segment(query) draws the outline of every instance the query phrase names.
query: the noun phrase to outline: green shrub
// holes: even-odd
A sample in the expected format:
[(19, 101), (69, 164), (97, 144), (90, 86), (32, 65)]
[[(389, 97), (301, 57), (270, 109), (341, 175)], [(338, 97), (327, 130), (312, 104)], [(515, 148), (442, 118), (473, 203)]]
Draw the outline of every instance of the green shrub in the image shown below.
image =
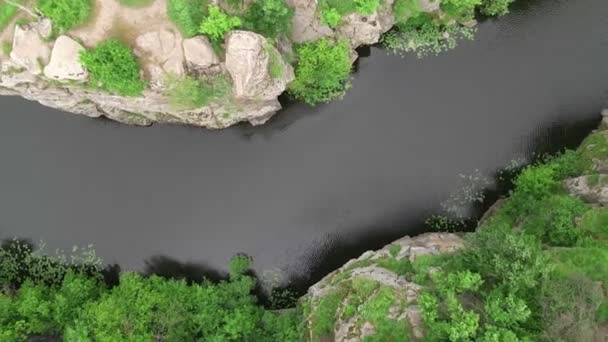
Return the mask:
[(576, 228), (575, 220), (580, 216), (587, 211), (587, 207), (580, 199), (566, 195), (553, 195), (542, 202), (524, 225), (526, 232), (532, 233), (537, 236), (544, 242), (554, 246), (574, 246), (577, 242), (585, 236), (583, 230)]
[(230, 91), (230, 81), (223, 75), (198, 79), (190, 76), (178, 77), (174, 75), (168, 75), (165, 87), (165, 94), (169, 97), (169, 101), (172, 107), (176, 109), (190, 109), (203, 107), (213, 101), (228, 95)]
[(468, 21), (474, 18), (475, 7), (481, 4), (482, 0), (444, 0), (441, 4), (442, 9), (445, 11), (448, 16), (462, 22)]
[(285, 0), (259, 0), (252, 3), (249, 7), (244, 17), (243, 22), (245, 29), (259, 33), (269, 38), (275, 38), (281, 36), (287, 37), (291, 32), (292, 26), (291, 21), (294, 15), (294, 10), (285, 3)]
[(325, 24), (334, 29), (338, 27), (342, 19), (342, 15), (334, 8), (329, 8), (322, 11), (321, 21)]
[(401, 25), (406, 23), (409, 19), (418, 15), (421, 11), (420, 5), (420, 1), (416, 0), (396, 0), (393, 5), (393, 13), (395, 17), (396, 24)]
[(544, 282), (539, 300), (541, 307), (540, 313), (544, 339), (548, 341), (592, 341), (597, 311), (604, 298), (601, 287), (586, 276), (576, 272), (560, 275), (554, 275)]
[(587, 172), (591, 172), (593, 168), (595, 160), (608, 160), (608, 140), (606, 136), (608, 134), (604, 131), (603, 131), (593, 133), (586, 137), (577, 150), (580, 159), (583, 164), (583, 169)]
[(337, 28), (343, 17), (352, 13), (356, 12), (363, 15), (369, 15), (375, 12), (380, 4), (380, 0), (319, 0), (319, 8), (322, 22), (333, 28)]
[(382, 41), (386, 48), (396, 53), (401, 54), (407, 52), (415, 52), (419, 58), (431, 54), (438, 54), (442, 52), (456, 47), (458, 40), (463, 39), (472, 39), (475, 29), (456, 25), (446, 24), (436, 19), (425, 13), (421, 13), (408, 19), (405, 23), (397, 25), (394, 30), (390, 31), (384, 35)]
[(540, 201), (550, 196), (556, 189), (559, 185), (555, 173), (555, 169), (550, 165), (541, 164), (541, 165), (527, 167), (516, 179), (514, 182), (515, 189), (512, 193), (509, 205), (513, 217), (523, 217), (535, 209)]
[(503, 286), (514, 291), (529, 289), (537, 285), (539, 280), (547, 271), (545, 258), (542, 252), (540, 244), (535, 237), (518, 232), (514, 232), (510, 226), (495, 226), (491, 227), (485, 227), (476, 233), (471, 235), (467, 239), (467, 248), (454, 260), (470, 271), (481, 274), (487, 286), (494, 287)]
[(209, 0), (168, 0), (167, 5), (167, 12), (169, 17), (182, 33), (185, 37), (191, 37), (199, 33), (201, 23), (208, 13), (208, 8)]
[(223, 40), (225, 33), (241, 25), (241, 21), (238, 17), (230, 16), (224, 12), (217, 6), (213, 6), (209, 8), (209, 14), (202, 22), (200, 26), (200, 32), (210, 37), (210, 39), (217, 42)]
[(318, 41), (304, 44), (296, 48), (299, 59), (295, 71), (296, 77), (289, 87), (289, 91), (294, 97), (312, 105), (323, 102), (328, 102), (333, 99), (341, 97), (350, 86), (350, 72), (352, 68), (349, 55), (350, 48), (347, 42), (343, 41), (334, 43), (327, 39), (323, 39)]
[(53, 20), (53, 30), (55, 34), (61, 34), (79, 25), (86, 23), (91, 18), (93, 11), (93, 0), (37, 0), (37, 8), (46, 16)]
[(0, 2), (0, 31), (7, 27), (10, 21), (14, 18), (17, 13), (18, 9), (14, 6), (3, 2)]
[(125, 45), (116, 40), (108, 40), (97, 45), (94, 49), (82, 52), (80, 56), (80, 60), (89, 72), (90, 76), (89, 84), (94, 87), (125, 96), (140, 96), (144, 88), (144, 83), (140, 77), (140, 69), (139, 64), (131, 50)]
[(481, 13), (485, 15), (492, 16), (500, 16), (509, 13), (509, 5), (515, 0), (482, 0), (480, 8)]

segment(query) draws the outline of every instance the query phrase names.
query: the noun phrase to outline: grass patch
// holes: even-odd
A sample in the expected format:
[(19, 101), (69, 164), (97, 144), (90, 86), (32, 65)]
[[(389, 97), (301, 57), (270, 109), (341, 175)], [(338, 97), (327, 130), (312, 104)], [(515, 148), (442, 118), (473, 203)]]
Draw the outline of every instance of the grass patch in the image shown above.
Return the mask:
[(272, 79), (277, 79), (282, 76), (284, 71), (281, 62), (282, 57), (281, 56), (270, 43), (266, 43), (265, 47), (265, 51), (266, 51), (269, 57), (268, 65), (269, 73)]
[(590, 135), (584, 140), (580, 146), (577, 151), (584, 165), (584, 170), (588, 171), (592, 171), (593, 165), (594, 160), (608, 160), (608, 141), (606, 138), (606, 132), (595, 132)]
[(223, 75), (202, 79), (198, 79), (190, 76), (178, 77), (174, 75), (168, 75), (166, 82), (165, 93), (169, 98), (171, 106), (176, 109), (192, 109), (202, 107), (207, 105), (212, 101), (224, 97), (230, 93), (231, 85), (227, 77)]
[(329, 334), (333, 332), (337, 318), (337, 311), (339, 307), (346, 295), (347, 290), (340, 288), (328, 294), (321, 299), (316, 309), (312, 314), (311, 318), (312, 322), (311, 330), (315, 336), (321, 336)]

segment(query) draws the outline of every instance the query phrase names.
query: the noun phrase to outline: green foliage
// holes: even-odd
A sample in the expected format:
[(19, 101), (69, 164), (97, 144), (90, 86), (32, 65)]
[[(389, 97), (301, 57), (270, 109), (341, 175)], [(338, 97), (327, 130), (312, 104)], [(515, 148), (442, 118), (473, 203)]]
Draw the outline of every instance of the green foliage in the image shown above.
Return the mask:
[(208, 8), (209, 0), (168, 0), (167, 5), (167, 12), (169, 17), (182, 33), (185, 37), (191, 37), (199, 33), (201, 23), (208, 13)]
[(9, 41), (3, 41), (2, 44), (2, 51), (5, 56), (9, 56), (12, 50), (12, 43)]
[(337, 311), (345, 295), (345, 291), (342, 289), (338, 289), (322, 297), (316, 309), (312, 314), (311, 321), (312, 319), (312, 331), (315, 336), (320, 336), (331, 333), (335, 326)]
[(291, 21), (294, 15), (294, 10), (285, 3), (285, 0), (259, 0), (252, 3), (245, 14), (243, 20), (244, 29), (256, 32), (272, 39), (289, 35), (292, 29)]
[(592, 171), (595, 161), (603, 160), (604, 161), (608, 160), (608, 140), (606, 136), (606, 131), (599, 131), (591, 134), (585, 139), (577, 150), (577, 152), (583, 164), (583, 169), (588, 172)]
[(407, 19), (406, 23), (398, 24), (395, 29), (384, 35), (383, 39), (383, 43), (387, 48), (395, 53), (415, 52), (420, 57), (432, 54), (438, 54), (444, 51), (455, 48), (458, 40), (463, 38), (472, 40), (475, 29), (456, 25), (448, 24), (436, 19), (425, 13), (422, 13)]
[(68, 31), (74, 27), (84, 24), (91, 18), (93, 11), (93, 0), (37, 0), (37, 8), (46, 16), (53, 20), (53, 30), (55, 34), (61, 34)]
[(398, 243), (394, 243), (389, 246), (389, 253), (393, 258), (397, 256), (401, 250), (401, 245), (397, 244)]
[(546, 272), (546, 260), (542, 252), (539, 241), (533, 236), (510, 230), (513, 228), (506, 226), (498, 226), (494, 227), (485, 227), (478, 232), (469, 236), (467, 240), (467, 248), (459, 257), (457, 261), (466, 266), (469, 270), (481, 274), (486, 284), (496, 287), (503, 286), (514, 291), (529, 289), (537, 285), (539, 280)]
[(225, 33), (241, 25), (241, 21), (238, 17), (230, 16), (224, 12), (217, 6), (211, 6), (209, 9), (209, 15), (203, 19), (199, 29), (200, 33), (206, 34), (211, 40), (218, 41), (223, 40)]
[(14, 18), (17, 13), (18, 9), (14, 6), (3, 2), (0, 2), (0, 31), (1, 31), (5, 28), (6, 28), (10, 21)]
[(268, 53), (269, 57), (268, 65), (269, 71), (271, 78), (276, 79), (280, 78), (283, 74), (284, 70), (281, 62), (282, 58), (280, 54), (275, 50), (273, 46), (268, 43), (265, 47), (265, 51)]
[(395, 0), (393, 7), (393, 13), (395, 17), (396, 24), (401, 25), (406, 23), (409, 19), (418, 15), (421, 11), (420, 5), (420, 1), (416, 0)]
[(341, 16), (337, 9), (333, 8), (329, 8), (322, 11), (321, 21), (325, 24), (334, 29), (338, 27), (342, 19), (342, 14)]
[(143, 7), (151, 4), (154, 0), (119, 0), (122, 5), (133, 7)]
[(492, 16), (500, 16), (509, 13), (509, 5), (515, 0), (482, 0), (480, 8), (481, 13), (485, 15)]
[(376, 262), (377, 265), (381, 267), (389, 270), (401, 276), (405, 275), (412, 272), (413, 268), (411, 263), (408, 258), (403, 258), (399, 260), (394, 258), (378, 259)]
[(514, 183), (516, 190), (512, 194), (508, 206), (510, 213), (513, 217), (524, 217), (535, 210), (539, 202), (550, 196), (558, 188), (559, 184), (557, 180), (555, 169), (549, 164), (543, 164), (526, 168), (516, 179)]
[(333, 28), (337, 28), (341, 21), (342, 17), (350, 14), (356, 12), (363, 15), (369, 15), (375, 12), (380, 4), (380, 0), (319, 0), (319, 6), (322, 22)]
[(222, 75), (213, 77), (209, 77), (202, 79), (198, 79), (190, 76), (178, 77), (174, 75), (169, 75), (166, 80), (165, 93), (169, 98), (170, 103), (174, 109), (189, 109), (198, 108), (206, 105), (213, 101), (224, 97), (230, 93), (230, 82), (227, 77)]
[(575, 227), (575, 220), (588, 210), (582, 200), (566, 195), (552, 195), (538, 205), (538, 207), (531, 215), (524, 224), (524, 229), (529, 233), (536, 235), (544, 242), (554, 246), (574, 246), (578, 241), (584, 237), (584, 232)]
[(252, 260), (249, 256), (243, 255), (239, 255), (232, 257), (229, 263), (230, 278), (237, 278), (243, 275), (250, 269)]
[(324, 102), (328, 102), (333, 99), (341, 97), (350, 86), (350, 72), (352, 68), (349, 55), (350, 48), (347, 42), (341, 41), (334, 43), (327, 39), (322, 39), (315, 42), (307, 43), (297, 47), (297, 53), (299, 58), (295, 73), (297, 78), (290, 84), (289, 91), (295, 98), (302, 100), (311, 105)]
[(454, 18), (459, 21), (463, 22), (468, 21), (474, 18), (474, 14), (476, 6), (481, 5), (482, 0), (444, 0), (441, 4), (442, 9), (449, 15), (447, 16)]
[(97, 45), (94, 49), (82, 52), (79, 59), (90, 73), (90, 79), (89, 84), (94, 87), (125, 96), (140, 96), (144, 88), (144, 83), (140, 77), (140, 69), (139, 64), (131, 50), (125, 45), (116, 40), (108, 40)]

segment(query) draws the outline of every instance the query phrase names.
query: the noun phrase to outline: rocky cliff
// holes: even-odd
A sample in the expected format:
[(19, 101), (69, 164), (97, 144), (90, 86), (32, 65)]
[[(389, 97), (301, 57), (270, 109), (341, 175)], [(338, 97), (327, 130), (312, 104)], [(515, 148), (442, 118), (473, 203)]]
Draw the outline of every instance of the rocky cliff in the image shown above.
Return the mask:
[[(283, 56), (291, 53), (293, 43), (302, 43), (325, 37), (346, 38), (353, 49), (360, 45), (377, 43), (383, 33), (389, 30), (395, 22), (392, 13), (392, 1), (386, 1), (371, 15), (350, 14), (338, 28), (332, 29), (320, 22), (316, 0), (290, 0), (286, 2), (294, 9), (291, 36), (271, 45), (266, 38), (254, 32), (234, 31), (227, 34), (222, 49), (214, 48), (207, 38), (201, 35), (186, 39), (168, 18), (165, 0), (157, 0), (142, 8), (123, 7), (119, 0), (97, 0), (94, 18), (86, 25), (55, 36), (51, 20), (39, 14), (29, 23), (23, 23), (15, 19), (2, 33), (1, 39), (12, 42), (9, 56), (0, 57), (0, 94), (21, 96), (50, 107), (91, 117), (103, 116), (124, 123), (139, 125), (149, 125), (155, 123), (180, 123), (212, 128), (224, 128), (240, 122), (248, 122), (254, 125), (262, 124), (281, 108), (278, 97), (294, 78), (293, 68)], [(141, 64), (143, 77), (149, 85), (140, 97), (126, 97), (112, 94), (85, 86), (89, 76), (86, 69), (79, 61), (80, 52), (117, 35), (132, 47)], [(232, 82), (232, 93), (228, 96), (197, 108), (177, 108), (171, 105), (164, 91), (166, 74), (181, 76), (226, 75)], [(268, 60), (278, 55), (281, 72), (279, 77), (271, 77)]]

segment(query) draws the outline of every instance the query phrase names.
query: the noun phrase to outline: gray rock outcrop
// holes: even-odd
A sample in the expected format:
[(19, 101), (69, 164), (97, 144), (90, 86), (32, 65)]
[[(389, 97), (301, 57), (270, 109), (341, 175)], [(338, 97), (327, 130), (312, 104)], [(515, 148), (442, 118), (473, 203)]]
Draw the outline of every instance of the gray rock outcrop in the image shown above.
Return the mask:
[(292, 26), (291, 39), (296, 43), (303, 43), (334, 35), (332, 29), (325, 24), (321, 23), (318, 11), (318, 0), (286, 0), (287, 4), (294, 8), (294, 16), (292, 20)]
[(44, 75), (51, 79), (62, 81), (67, 81), (69, 80), (83, 82), (88, 78), (88, 73), (82, 64), (79, 59), (80, 53), (85, 50), (83, 46), (74, 40), (67, 36), (59, 36), (55, 42), (52, 51), (49, 64), (44, 69)]
[[(412, 261), (423, 255), (434, 255), (454, 252), (463, 247), (463, 241), (458, 235), (449, 233), (427, 233), (412, 238), (407, 236), (392, 243), (379, 250), (366, 252), (356, 259), (352, 259), (339, 269), (331, 273), (309, 288), (308, 292), (302, 299), (303, 303), (310, 306), (311, 316), (307, 317), (307, 322), (311, 324), (315, 310), (326, 296), (337, 293), (344, 288), (344, 284), (352, 284), (357, 281), (364, 281), (374, 284), (377, 290), (384, 289), (392, 292), (395, 299), (386, 316), (400, 324), (406, 325), (417, 340), (424, 337), (422, 318), (422, 313), (416, 301), (421, 291), (422, 287), (403, 276), (383, 267), (381, 261), (392, 259), (399, 261), (405, 259)], [(356, 309), (353, 315), (343, 315), (344, 310), (349, 304), (349, 296), (344, 296), (337, 310), (338, 317), (333, 332), (333, 340), (337, 342), (361, 342), (366, 336), (374, 335), (375, 331), (374, 323), (364, 319)], [(376, 295), (372, 293), (366, 300)]]
[(596, 204), (604, 206), (608, 206), (608, 175), (604, 174), (595, 174), (591, 175), (586, 175), (566, 180), (564, 185), (571, 194), (579, 197), (585, 201), (592, 204)]
[[(246, 31), (231, 31), (226, 40), (226, 59), (225, 66), (232, 78), (234, 85), (234, 93), (237, 98), (244, 99), (254, 99), (269, 100), (277, 97), (286, 90), (287, 84), (295, 78), (292, 66), (286, 63), (276, 48), (261, 35)], [(273, 77), (271, 68), (280, 68), (280, 75)]]

